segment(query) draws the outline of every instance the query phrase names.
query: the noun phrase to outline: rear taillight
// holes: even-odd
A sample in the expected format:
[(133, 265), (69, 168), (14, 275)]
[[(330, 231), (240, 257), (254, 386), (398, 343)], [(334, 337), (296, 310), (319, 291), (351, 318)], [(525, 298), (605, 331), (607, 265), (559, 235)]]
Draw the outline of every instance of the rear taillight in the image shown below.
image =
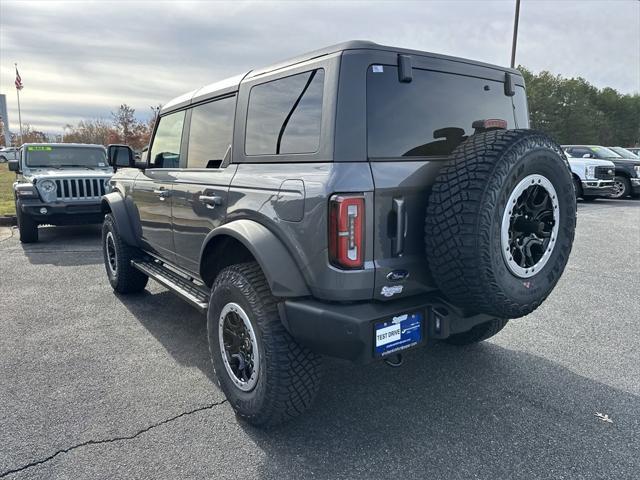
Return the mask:
[(345, 269), (358, 269), (363, 267), (364, 261), (364, 198), (360, 195), (335, 195), (330, 198), (329, 211), (329, 260), (335, 266)]

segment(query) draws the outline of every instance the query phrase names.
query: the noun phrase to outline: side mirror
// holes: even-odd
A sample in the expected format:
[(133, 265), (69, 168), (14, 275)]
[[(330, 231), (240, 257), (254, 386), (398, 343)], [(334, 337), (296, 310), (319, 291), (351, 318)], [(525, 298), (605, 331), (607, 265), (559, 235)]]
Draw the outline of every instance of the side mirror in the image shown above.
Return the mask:
[(8, 166), (9, 170), (18, 173), (19, 171), (19, 161), (17, 160), (9, 160), (8, 162)]
[(114, 168), (116, 171), (118, 167), (122, 167), (126, 168), (135, 166), (134, 153), (130, 147), (126, 145), (119, 145), (109, 145), (107, 148), (107, 156), (108, 164)]

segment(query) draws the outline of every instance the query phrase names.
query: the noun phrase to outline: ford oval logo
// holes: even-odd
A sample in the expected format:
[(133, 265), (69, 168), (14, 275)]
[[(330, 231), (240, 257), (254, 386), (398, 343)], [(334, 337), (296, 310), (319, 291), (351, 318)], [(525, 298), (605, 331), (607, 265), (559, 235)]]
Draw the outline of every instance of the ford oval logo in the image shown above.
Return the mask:
[(409, 277), (409, 272), (406, 270), (393, 270), (387, 274), (386, 278), (391, 281), (402, 281)]

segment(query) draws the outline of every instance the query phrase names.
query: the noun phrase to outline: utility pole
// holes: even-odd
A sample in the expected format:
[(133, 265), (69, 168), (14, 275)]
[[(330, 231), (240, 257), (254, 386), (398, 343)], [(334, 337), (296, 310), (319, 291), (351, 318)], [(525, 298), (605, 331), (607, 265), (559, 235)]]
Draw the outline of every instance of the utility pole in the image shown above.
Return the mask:
[(519, 17), (520, 7), (520, 0), (516, 0), (516, 4), (514, 22), (513, 38), (512, 42), (511, 63), (511, 68), (515, 68), (515, 60), (517, 40), (518, 30)]

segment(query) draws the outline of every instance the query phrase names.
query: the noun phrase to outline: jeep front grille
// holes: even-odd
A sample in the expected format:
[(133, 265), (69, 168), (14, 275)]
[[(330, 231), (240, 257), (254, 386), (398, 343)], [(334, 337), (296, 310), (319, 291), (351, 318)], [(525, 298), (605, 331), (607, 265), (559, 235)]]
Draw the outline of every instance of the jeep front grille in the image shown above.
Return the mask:
[[(613, 171), (615, 170), (611, 167), (596, 166), (594, 175), (596, 179), (607, 180), (613, 180), (614, 176)], [(611, 172), (613, 173), (608, 173)]]
[(105, 182), (108, 180), (104, 178), (67, 178), (55, 180), (57, 191), (57, 200), (81, 200), (98, 199), (105, 194)]

